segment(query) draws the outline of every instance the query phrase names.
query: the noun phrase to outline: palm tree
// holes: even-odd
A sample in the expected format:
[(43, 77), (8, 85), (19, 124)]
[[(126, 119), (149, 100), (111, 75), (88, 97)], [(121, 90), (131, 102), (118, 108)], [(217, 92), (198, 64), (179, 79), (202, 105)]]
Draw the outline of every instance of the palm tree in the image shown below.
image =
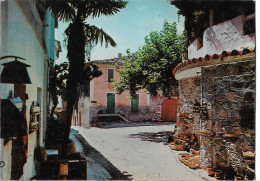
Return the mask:
[(69, 139), (73, 107), (77, 97), (77, 90), (78, 84), (84, 81), (89, 81), (91, 76), (92, 77), (96, 75), (89, 76), (92, 73), (84, 71), (85, 55), (85, 48), (88, 43), (96, 43), (100, 42), (101, 44), (105, 43), (106, 47), (110, 44), (111, 46), (115, 47), (116, 45), (115, 41), (107, 34), (103, 30), (96, 27), (97, 26), (92, 26), (86, 23), (87, 18), (91, 16), (94, 18), (103, 15), (112, 15), (115, 13), (119, 12), (120, 9), (125, 8), (127, 2), (119, 0), (47, 0), (47, 7), (49, 7), (54, 15), (61, 21), (70, 23), (68, 27), (65, 32), (68, 38), (67, 47), (68, 52), (67, 56), (69, 61), (69, 70), (67, 84), (67, 111), (66, 120), (62, 150), (62, 156), (66, 158), (67, 152), (67, 143)]

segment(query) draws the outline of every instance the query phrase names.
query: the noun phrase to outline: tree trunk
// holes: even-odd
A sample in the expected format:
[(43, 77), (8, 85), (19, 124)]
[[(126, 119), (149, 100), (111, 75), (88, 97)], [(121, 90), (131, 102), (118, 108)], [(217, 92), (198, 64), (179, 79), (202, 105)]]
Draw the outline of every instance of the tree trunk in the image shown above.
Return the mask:
[(70, 130), (74, 104), (77, 98), (77, 91), (78, 83), (83, 80), (84, 75), (83, 70), (85, 59), (85, 51), (86, 39), (83, 20), (79, 18), (78, 18), (72, 23), (71, 23), (66, 31), (66, 33), (68, 37), (68, 55), (67, 55), (69, 62), (69, 73), (67, 83), (67, 102), (68, 100), (67, 110), (66, 123), (65, 121), (64, 134), (62, 148), (62, 157), (65, 158), (67, 154), (67, 144), (69, 140)]
[(58, 104), (58, 102), (57, 101), (53, 101), (53, 104), (50, 115), (50, 119), (53, 120), (54, 118), (54, 112)]

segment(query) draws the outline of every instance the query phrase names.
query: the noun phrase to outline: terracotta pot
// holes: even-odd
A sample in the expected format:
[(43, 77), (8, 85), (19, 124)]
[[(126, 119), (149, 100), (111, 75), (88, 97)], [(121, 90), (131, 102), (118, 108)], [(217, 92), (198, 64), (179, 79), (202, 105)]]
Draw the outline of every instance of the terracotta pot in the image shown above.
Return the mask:
[(181, 141), (178, 139), (176, 139), (175, 142), (176, 144), (180, 144)]
[(193, 169), (201, 167), (200, 166), (200, 162), (198, 161), (193, 161), (189, 162), (188, 166)]
[(192, 153), (196, 155), (200, 155), (200, 152), (195, 150), (192, 150)]
[(177, 150), (180, 151), (184, 150), (185, 146), (183, 145), (177, 145)]
[(208, 167), (207, 169), (208, 175), (213, 177), (215, 174), (214, 168), (212, 167)]
[(191, 135), (191, 139), (194, 140), (195, 139), (195, 135)]
[(177, 145), (169, 144), (170, 149), (175, 150), (177, 149)]
[(222, 172), (221, 170), (216, 170), (215, 173), (215, 178), (218, 179), (222, 179), (222, 174), (221, 176)]

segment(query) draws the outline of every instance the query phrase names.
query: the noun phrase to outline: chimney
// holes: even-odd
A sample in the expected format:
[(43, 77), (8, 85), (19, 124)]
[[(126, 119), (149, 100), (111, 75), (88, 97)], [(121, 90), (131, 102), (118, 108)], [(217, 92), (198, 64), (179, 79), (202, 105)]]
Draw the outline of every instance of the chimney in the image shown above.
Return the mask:
[(118, 53), (118, 58), (122, 58), (122, 53)]

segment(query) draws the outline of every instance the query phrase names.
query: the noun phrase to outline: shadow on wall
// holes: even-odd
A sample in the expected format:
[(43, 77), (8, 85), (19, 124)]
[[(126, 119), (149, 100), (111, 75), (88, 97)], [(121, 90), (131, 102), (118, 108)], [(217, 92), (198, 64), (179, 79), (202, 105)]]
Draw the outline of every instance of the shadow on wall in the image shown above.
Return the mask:
[(241, 117), (241, 124), (242, 128), (255, 129), (255, 106), (254, 97), (252, 92), (247, 92), (244, 97), (244, 103), (243, 101), (244, 106), (243, 107), (240, 111), (239, 113)]

